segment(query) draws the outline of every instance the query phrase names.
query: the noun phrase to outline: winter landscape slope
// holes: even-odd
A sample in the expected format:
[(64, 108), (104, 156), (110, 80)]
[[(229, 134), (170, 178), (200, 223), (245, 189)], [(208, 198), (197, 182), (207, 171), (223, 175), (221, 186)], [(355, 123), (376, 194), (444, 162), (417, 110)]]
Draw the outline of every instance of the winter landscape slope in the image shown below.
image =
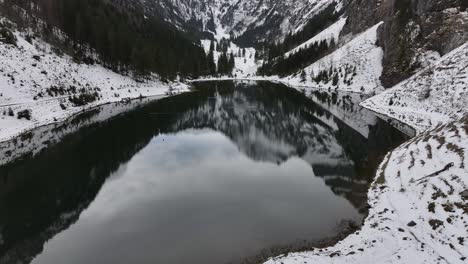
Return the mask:
[(284, 54), (284, 56), (288, 57), (303, 48), (305, 48), (314, 43), (318, 43), (323, 40), (325, 40), (330, 44), (332, 40), (336, 43), (340, 42), (339, 41), (340, 35), (343, 28), (346, 23), (347, 18), (345, 17), (341, 17), (338, 21), (333, 24), (310, 39), (307, 41), (298, 46)]
[(363, 106), (376, 112), (400, 121), (409, 125), (421, 132), (452, 120), (458, 120), (468, 113), (468, 43), (466, 43), (448, 54), (432, 65), (392, 88), (364, 102)]
[[(123, 100), (142, 97), (164, 95), (188, 90), (186, 85), (175, 83), (168, 84), (160, 82), (154, 77), (138, 81), (134, 78), (116, 73), (98, 64), (90, 65), (77, 63), (70, 57), (66, 55), (57, 55), (50, 45), (40, 40), (32, 40), (32, 44), (26, 41), (21, 34), (16, 33), (17, 40), (17, 46), (0, 42), (0, 141), (4, 141), (36, 127), (66, 119), (72, 115), (105, 103), (118, 102)], [(30, 110), (30, 117), (19, 118), (18, 114), (26, 110)], [(88, 103), (82, 102), (81, 98), (90, 98)], [(78, 100), (69, 100), (74, 98)]]
[[(257, 71), (258, 67), (258, 62), (256, 59), (256, 51), (253, 47), (245, 48), (241, 48), (232, 42), (231, 41), (227, 49), (227, 54), (233, 54), (234, 58), (234, 68), (231, 74), (232, 78), (250, 78), (256, 76)], [(212, 40), (205, 39), (201, 41), (207, 55), (210, 51), (210, 47)], [(217, 64), (218, 60), (222, 53), (214, 49), (213, 56), (215, 64)], [(218, 32), (223, 32), (222, 29)]]
[[(304, 76), (300, 73), (281, 79), (284, 82), (294, 86), (305, 86), (317, 89), (329, 89), (354, 92), (371, 93), (379, 91), (383, 89), (379, 78), (382, 72), (382, 63), (383, 51), (380, 47), (376, 46), (378, 28), (383, 24), (379, 23), (366, 31), (360, 34), (333, 52), (302, 70), (306, 73)], [(329, 77), (318, 81), (316, 77), (325, 71)], [(332, 80), (336, 77), (336, 83)]]
[[(255, 40), (276, 40), (285, 36), (288, 32), (297, 30), (304, 26), (310, 18), (314, 16), (319, 11), (333, 3), (338, 3), (337, 8), (342, 8), (342, 0), (304, 0), (288, 1), (266, 0), (207, 0), (203, 1), (189, 0), (180, 0), (176, 1), (168, 0), (140, 0), (139, 5), (143, 7), (148, 15), (156, 15), (175, 25), (181, 29), (187, 31), (196, 31), (202, 36), (206, 36), (210, 34), (216, 35), (216, 28), (221, 24), (226, 30), (226, 32), (234, 38), (242, 38), (244, 43), (251, 46)], [(135, 2), (130, 2), (130, 4), (135, 4)]]
[[(343, 26), (339, 21), (322, 31), (328, 33), (328, 39), (333, 38), (337, 44), (331, 47), (324, 55), (329, 58), (334, 54), (335, 59), (345, 57), (349, 64), (366, 65), (366, 70), (378, 66), (374, 72), (363, 73), (371, 78), (372, 85), (365, 85), (364, 89), (366, 93), (373, 92), (373, 88), (389, 88), (406, 79), (436, 61), (440, 56), (444, 56), (456, 48), (468, 41), (468, 13), (466, 9), (466, 1), (454, 0), (445, 1), (427, 0), (405, 0), (403, 1), (350, 1), (345, 5), (344, 14), (347, 18), (346, 22)], [(286, 78), (290, 82), (307, 86), (361, 92), (357, 82), (350, 82), (340, 74), (335, 85), (330, 84), (335, 73), (330, 69), (328, 78), (315, 80), (304, 78), (303, 70), (308, 75), (317, 75), (317, 70), (324, 70), (317, 64), (327, 65), (320, 59), (305, 66), (301, 65), (296, 72)], [(382, 53), (378, 58), (369, 64), (360, 60), (363, 56), (372, 58), (377, 57), (373, 50), (360, 49), (359, 45), (349, 45), (367, 31), (380, 22), (384, 22), (373, 35), (375, 42), (371, 44), (381, 49)], [(323, 39), (322, 32), (289, 51), (284, 53), (286, 57), (309, 45), (319, 39)], [(357, 69), (355, 74), (360, 75), (363, 69)], [(295, 65), (291, 61), (290, 65)]]

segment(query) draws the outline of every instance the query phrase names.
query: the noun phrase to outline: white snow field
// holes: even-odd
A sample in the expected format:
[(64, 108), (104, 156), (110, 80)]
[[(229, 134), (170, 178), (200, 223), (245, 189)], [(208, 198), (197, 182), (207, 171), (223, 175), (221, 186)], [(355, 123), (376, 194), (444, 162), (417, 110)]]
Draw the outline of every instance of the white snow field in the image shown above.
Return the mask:
[(288, 254), (270, 259), (267, 264), (282, 264), (359, 263), (467, 263), (468, 251), (468, 164), (468, 116), (463, 119), (441, 126), (432, 131), (423, 133), (409, 141), (387, 155), (377, 173), (377, 177), (370, 190), (368, 198), (371, 209), (362, 229), (332, 247), (305, 252)]
[[(33, 40), (33, 44), (26, 41), (19, 32), (15, 33), (18, 40), (17, 47), (0, 42), (0, 142), (5, 141), (19, 135), (24, 132), (42, 125), (64, 120), (77, 113), (107, 103), (118, 102), (124, 99), (174, 94), (188, 90), (188, 86), (180, 83), (164, 83), (158, 80), (156, 76), (138, 83), (134, 78), (116, 73), (98, 64), (93, 65), (79, 64), (74, 62), (72, 58), (66, 55), (58, 55), (52, 51), (52, 47), (40, 40)], [(98, 92), (99, 99), (84, 106), (75, 107), (68, 99), (70, 94), (50, 94), (46, 91), (52, 87), (68, 89), (74, 86), (78, 92), (82, 89), (88, 93)], [(17, 113), (27, 109), (31, 110), (32, 116), (31, 120), (17, 119)], [(10, 108), (15, 116), (10, 116)]]
[(432, 65), (422, 70), (413, 76), (397, 85), (391, 89), (387, 90), (382, 93), (363, 102), (362, 106), (376, 112), (403, 122), (411, 126), (419, 132), (427, 130), (448, 122), (452, 120), (458, 120), (468, 113), (468, 43), (465, 44), (446, 55)]

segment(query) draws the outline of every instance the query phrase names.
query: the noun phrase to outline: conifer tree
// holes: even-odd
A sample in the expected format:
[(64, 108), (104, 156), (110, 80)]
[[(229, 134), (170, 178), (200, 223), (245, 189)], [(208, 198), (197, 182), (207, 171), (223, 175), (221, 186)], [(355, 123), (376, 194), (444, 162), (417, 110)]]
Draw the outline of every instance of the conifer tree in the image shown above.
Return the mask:
[(301, 82), (304, 82), (302, 83), (306, 82), (307, 78), (307, 75), (305, 70), (302, 70), (301, 75)]
[(214, 56), (214, 51), (210, 50), (207, 57), (207, 62), (208, 66), (209, 74), (214, 75), (216, 74), (216, 66)]

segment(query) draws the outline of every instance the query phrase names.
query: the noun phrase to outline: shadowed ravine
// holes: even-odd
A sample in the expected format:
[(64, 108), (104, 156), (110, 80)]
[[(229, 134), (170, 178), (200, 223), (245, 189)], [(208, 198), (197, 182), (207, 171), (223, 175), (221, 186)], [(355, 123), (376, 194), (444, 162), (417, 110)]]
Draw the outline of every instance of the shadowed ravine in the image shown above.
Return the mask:
[[(355, 97), (325, 93), (313, 96), (314, 102), (301, 93), (283, 86), (267, 83), (210, 82), (197, 84), (196, 91), (147, 104), (104, 121), (85, 126), (53, 143), (46, 150), (34, 155), (29, 155), (0, 167), (0, 263), (89, 263), (93, 261), (100, 263), (221, 263), (234, 262), (269, 247), (289, 244), (301, 240), (315, 241), (338, 234), (342, 221), (353, 221), (359, 224), (365, 215), (367, 191), (378, 165), (387, 151), (401, 143), (406, 137), (381, 120), (359, 108)], [(72, 123), (48, 128), (58, 134)], [(350, 114), (361, 117), (354, 120), (344, 119)]]

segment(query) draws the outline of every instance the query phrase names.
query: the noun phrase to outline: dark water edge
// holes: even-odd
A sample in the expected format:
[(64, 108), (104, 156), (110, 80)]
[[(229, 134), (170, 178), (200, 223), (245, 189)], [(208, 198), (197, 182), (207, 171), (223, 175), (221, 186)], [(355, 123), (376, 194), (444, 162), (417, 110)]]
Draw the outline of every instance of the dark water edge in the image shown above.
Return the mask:
[[(104, 110), (95, 110), (76, 117), (71, 121), (64, 124), (54, 125), (52, 129), (41, 129), (28, 135), (23, 135), (17, 142), (2, 149), (26, 148), (30, 143), (39, 147), (28, 152), (29, 154), (0, 167), (0, 219), (9, 219), (1, 224), (0, 263), (9, 263), (19, 261), (28, 263), (38, 254), (43, 251), (45, 242), (78, 221), (80, 215), (95, 199), (108, 176), (116, 172), (121, 165), (127, 162), (149, 144), (152, 138), (160, 134), (174, 131), (174, 123), (178, 130), (207, 127), (223, 132), (232, 140), (236, 141), (236, 134), (216, 124), (210, 124), (210, 116), (200, 115), (200, 105), (208, 105), (213, 96), (229, 95), (235, 87), (232, 82), (223, 82), (221, 86), (215, 88), (210, 84), (198, 84), (198, 92), (180, 95), (139, 106), (109, 119), (102, 120), (98, 116)], [(338, 126), (335, 136), (346, 151), (356, 162), (356, 168), (360, 177), (370, 183), (374, 176), (376, 169), (386, 152), (405, 140), (405, 136), (396, 132), (384, 121), (378, 119), (364, 140), (362, 135), (367, 133), (366, 126), (357, 128), (359, 132), (352, 129), (348, 123), (335, 120)], [(329, 94), (315, 94), (311, 101), (298, 92), (280, 86), (279, 90), (268, 94), (263, 91), (261, 95), (271, 99), (277, 96), (291, 98), (291, 104), (307, 105), (318, 116), (335, 119), (331, 113), (326, 111), (326, 107), (334, 106), (346, 113), (361, 113), (359, 108), (347, 95)], [(274, 247), (263, 251), (258, 256), (242, 259), (240, 263), (255, 263), (269, 257), (293, 251), (300, 251), (316, 247), (327, 246), (335, 243), (357, 228), (359, 223), (350, 224), (345, 222), (335, 238), (312, 242), (305, 241), (285, 246)], [(358, 207), (361, 213), (366, 214), (366, 196), (358, 199), (351, 194), (343, 194)], [(49, 171), (51, 166), (64, 173), (56, 173), (47, 179), (28, 176), (34, 175), (39, 171)], [(299, 140), (294, 155), (302, 155), (304, 151)], [(313, 168), (326, 175), (328, 168), (319, 166)], [(189, 122), (180, 118), (182, 113), (188, 114), (189, 119), (197, 122)], [(288, 157), (277, 155), (275, 162), (284, 162)], [(274, 107), (277, 102), (265, 100), (262, 104)], [(246, 151), (248, 155), (257, 155), (255, 147)], [(268, 83), (259, 83), (260, 88), (267, 90)], [(325, 126), (322, 121), (314, 117), (312, 121)], [(64, 155), (72, 155), (65, 164), (63, 159)], [(295, 141), (293, 132), (288, 140)], [(367, 146), (366, 151), (355, 146)], [(360, 190), (359, 193), (366, 193), (368, 189)], [(119, 131), (120, 136), (114, 135), (114, 131)], [(155, 119), (159, 120), (157, 124), (151, 124)], [(98, 151), (89, 152), (90, 147)], [(24, 208), (33, 209), (26, 213)], [(332, 189), (335, 183), (329, 183)], [(333, 191), (339, 193), (339, 187)], [(244, 91), (249, 98), (249, 92)], [(36, 197), (27, 199), (23, 197)]]
[[(367, 207), (364, 211), (365, 215), (360, 223), (349, 221), (343, 221), (337, 234), (329, 237), (314, 241), (308, 240), (298, 241), (293, 243), (274, 246), (275, 247), (266, 248), (251, 256), (243, 258), (242, 261), (230, 263), (231, 264), (237, 263), (242, 264), (256, 264), (263, 263), (273, 258), (278, 258), (285, 257), (293, 253), (312, 251), (320, 251), (325, 248), (332, 247), (352, 234), (358, 233), (368, 216), (368, 209), (371, 205), (367, 205)], [(353, 112), (360, 112), (361, 114), (375, 116), (379, 118), (383, 127), (390, 126), (402, 133), (400, 139), (402, 144), (416, 135), (416, 130), (408, 125), (383, 115), (359, 106), (359, 103), (371, 97), (364, 94), (349, 92), (329, 91), (321, 89), (316, 89), (307, 94), (305, 90), (298, 90), (305, 96), (324, 108), (329, 109), (331, 105), (339, 105), (343, 110)], [(400, 145), (395, 143), (394, 148), (388, 147), (389, 152)], [(382, 161), (384, 157), (379, 157), (376, 159)], [(381, 128), (382, 131), (389, 128)], [(373, 173), (375, 177), (376, 167)]]
[(71, 133), (74, 133), (80, 129), (94, 124), (100, 122), (108, 121), (117, 116), (144, 106), (155, 101), (162, 99), (165, 96), (151, 96), (132, 99), (124, 99), (118, 102), (112, 103), (107, 103), (99, 105), (83, 110), (68, 117), (62, 121), (41, 125), (23, 132), (13, 138), (6, 140), (0, 142), (0, 166), (5, 164), (14, 162), (18, 159), (24, 159), (35, 155), (51, 146), (60, 142), (63, 137)]
[(355, 233), (360, 230), (360, 225), (354, 222), (349, 222), (345, 221), (337, 234), (331, 237), (326, 238), (315, 241), (310, 241), (306, 240), (293, 243), (285, 245), (268, 248), (262, 250), (257, 254), (244, 258), (238, 262), (233, 262), (228, 264), (260, 264), (265, 262), (273, 258), (279, 258), (288, 256), (290, 254), (294, 253), (312, 251), (316, 250), (320, 251), (322, 249), (333, 246), (339, 242), (343, 240), (350, 235)]

